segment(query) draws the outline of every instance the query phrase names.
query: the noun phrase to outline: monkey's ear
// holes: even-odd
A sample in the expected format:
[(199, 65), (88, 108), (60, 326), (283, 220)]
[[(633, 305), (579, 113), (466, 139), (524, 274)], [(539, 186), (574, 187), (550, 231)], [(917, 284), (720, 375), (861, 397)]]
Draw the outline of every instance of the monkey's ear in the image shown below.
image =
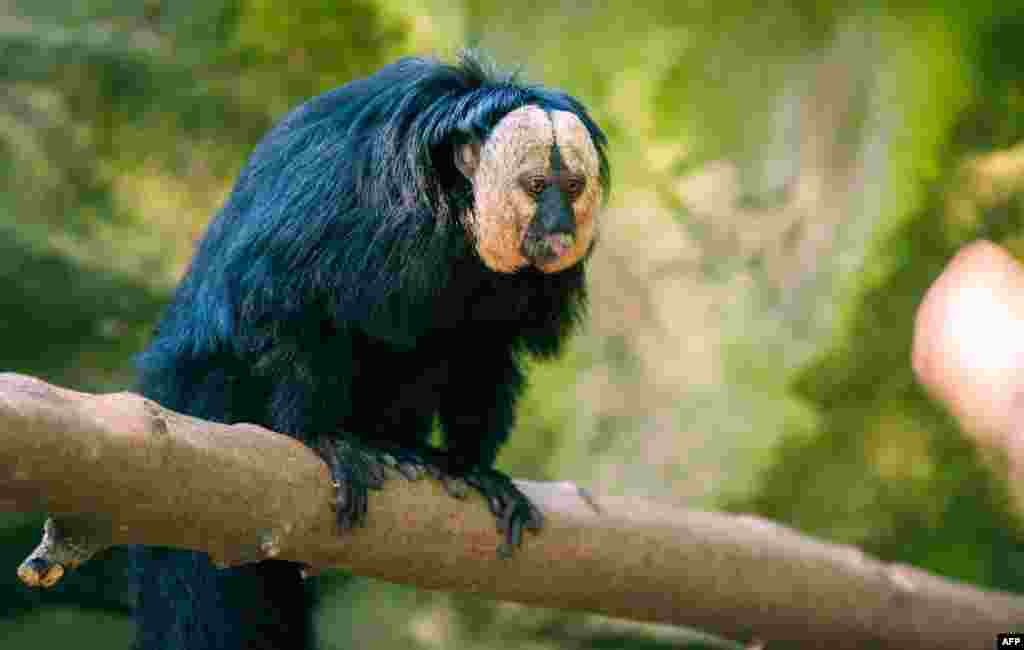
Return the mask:
[(479, 165), (480, 151), (480, 144), (474, 140), (457, 146), (455, 152), (455, 164), (459, 171), (468, 179), (471, 181)]

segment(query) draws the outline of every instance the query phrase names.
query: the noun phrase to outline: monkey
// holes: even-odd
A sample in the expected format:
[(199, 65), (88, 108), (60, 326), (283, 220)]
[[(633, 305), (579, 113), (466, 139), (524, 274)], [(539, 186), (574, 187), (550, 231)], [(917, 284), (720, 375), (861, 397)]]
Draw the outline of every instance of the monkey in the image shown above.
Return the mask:
[[(366, 521), (369, 491), (382, 485), (388, 465), (409, 476), (421, 470), (470, 486), (485, 497), (509, 550), (520, 544), (524, 529), (539, 529), (543, 515), (493, 463), (514, 424), (516, 403), (525, 388), (525, 360), (556, 357), (586, 311), (585, 269), (598, 236), (599, 217), (610, 187), (606, 137), (580, 101), (562, 91), (521, 82), (470, 50), (452, 65), (428, 58), (405, 58), (305, 102), (287, 114), (257, 144), (220, 211), (210, 223), (151, 340), (136, 360), (139, 393), (171, 409), (211, 421), (256, 423), (298, 439), (322, 455), (335, 483), (338, 527), (341, 533)], [(311, 597), (296, 563), (270, 560), (227, 569), (214, 568), (205, 554), (178, 549), (138, 548), (137, 647), (144, 650), (312, 648)], [(443, 445), (431, 445), (435, 425), (442, 432)]]

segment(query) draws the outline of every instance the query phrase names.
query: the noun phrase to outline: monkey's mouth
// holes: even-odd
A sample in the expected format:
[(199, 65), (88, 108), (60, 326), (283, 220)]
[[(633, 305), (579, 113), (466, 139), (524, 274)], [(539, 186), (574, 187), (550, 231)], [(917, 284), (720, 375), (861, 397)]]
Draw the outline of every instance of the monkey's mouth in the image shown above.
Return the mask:
[(524, 252), (534, 265), (540, 266), (548, 264), (564, 256), (573, 249), (575, 242), (574, 234), (561, 232), (549, 234), (541, 237), (528, 237), (524, 242), (523, 246)]

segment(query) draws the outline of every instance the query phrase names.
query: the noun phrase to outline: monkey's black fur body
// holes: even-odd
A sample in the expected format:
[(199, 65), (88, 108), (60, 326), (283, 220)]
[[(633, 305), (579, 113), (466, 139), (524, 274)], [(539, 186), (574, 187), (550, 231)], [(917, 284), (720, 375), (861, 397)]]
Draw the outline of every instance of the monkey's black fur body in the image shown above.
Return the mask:
[[(505, 274), (489, 270), (477, 256), (462, 216), (472, 208), (473, 188), (453, 163), (455, 147), (472, 139), (483, 140), (505, 113), (527, 104), (576, 114), (590, 133), (601, 160), (601, 183), (607, 184), (604, 137), (579, 103), (565, 94), (496, 77), (470, 56), (456, 66), (410, 58), (313, 99), (291, 112), (256, 147), (225, 206), (211, 224), (148, 349), (138, 359), (141, 392), (171, 409), (214, 421), (258, 423), (321, 448), (325, 436), (373, 449), (424, 450), (436, 419), (445, 435), (444, 470), (457, 475), (477, 468), (489, 470), (513, 423), (515, 402), (524, 385), (521, 355), (554, 356), (584, 309), (583, 262), (556, 274), (527, 269)], [(296, 565), (273, 561), (227, 570), (215, 570), (203, 554), (151, 549), (140, 552), (139, 646), (146, 650), (184, 650), (309, 647), (309, 602)], [(345, 515), (357, 523), (365, 506), (366, 473), (357, 456), (338, 454), (352, 488)]]

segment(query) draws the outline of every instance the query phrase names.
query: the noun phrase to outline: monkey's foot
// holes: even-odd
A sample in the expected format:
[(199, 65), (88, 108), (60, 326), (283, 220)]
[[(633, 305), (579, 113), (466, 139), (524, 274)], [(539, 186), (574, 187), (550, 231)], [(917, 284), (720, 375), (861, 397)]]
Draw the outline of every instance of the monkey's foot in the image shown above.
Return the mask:
[(318, 447), (320, 454), (327, 464), (336, 490), (335, 506), (339, 531), (344, 532), (364, 524), (366, 518), (368, 501), (369, 489), (381, 489), (386, 478), (385, 467), (388, 463), (381, 459), (381, 453), (364, 446), (349, 438), (333, 436), (321, 436)]
[(488, 468), (475, 468), (460, 474), (460, 478), (484, 496), (492, 513), (497, 519), (498, 530), (505, 535), (505, 542), (497, 549), (500, 556), (509, 557), (521, 543), (523, 530), (539, 531), (543, 524), (543, 517), (541, 512), (515, 484), (508, 476), (494, 469)]

